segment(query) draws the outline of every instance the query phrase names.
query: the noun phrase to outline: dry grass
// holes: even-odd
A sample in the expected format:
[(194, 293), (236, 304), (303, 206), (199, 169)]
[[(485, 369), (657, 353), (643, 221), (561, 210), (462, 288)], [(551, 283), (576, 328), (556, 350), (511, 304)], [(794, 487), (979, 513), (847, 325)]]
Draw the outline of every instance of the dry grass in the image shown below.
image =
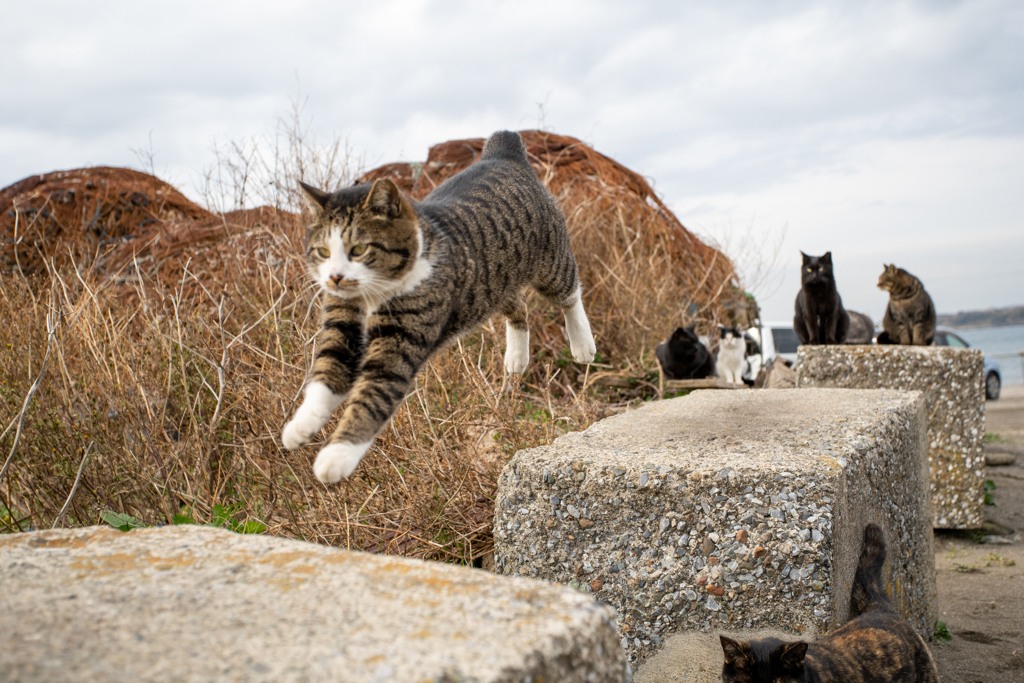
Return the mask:
[(6, 431), (0, 445), (9, 463), (0, 481), (0, 502), (10, 513), (2, 518), (6, 530), (50, 528), (69, 499), (87, 450), (91, 452), (61, 525), (96, 524), (103, 509), (124, 512), (151, 524), (167, 523), (183, 510), (198, 521), (209, 521), (214, 504), (232, 509), (238, 520), (257, 519), (273, 533), (366, 550), (466, 562), (488, 552), (495, 480), (508, 457), (518, 449), (548, 441), (562, 431), (586, 427), (601, 407), (575, 394), (561, 367), (538, 362), (522, 383), (502, 385), (502, 326), (490, 323), (435, 358), (417, 381), (417, 386), (350, 481), (325, 488), (310, 475), (315, 446), (290, 454), (278, 446), (279, 430), (294, 405), (315, 344), (318, 316), (309, 303), (291, 241), (269, 232), (232, 239), (216, 293), (186, 266), (175, 289), (136, 274), (130, 285), (86, 275), (69, 268), (34, 281), (3, 275), (0, 317), (10, 321), (0, 353), (0, 407)]
[[(708, 325), (727, 315), (737, 287), (730, 262), (715, 250), (695, 240), (659, 202), (642, 179), (570, 145), (556, 156), (537, 157), (535, 166), (565, 210), (587, 289), (584, 294), (604, 363), (590, 370), (572, 362), (559, 313), (531, 296), (532, 361), (527, 374), (510, 382), (503, 374), (504, 325), (495, 319), (436, 356), (418, 378), (416, 388), (393, 418), (351, 480), (326, 488), (311, 475), (315, 444), (290, 454), (279, 447), (280, 428), (293, 410), (315, 347), (319, 318), (301, 260), (302, 222), (290, 194), (275, 188), (274, 206), (225, 214), (165, 215), (150, 234), (109, 244), (48, 245), (47, 235), (75, 234), (73, 225), (58, 225), (53, 210), (15, 245), (38, 266), (30, 275), (15, 266), (0, 276), (0, 351), (0, 527), (8, 531), (99, 523), (102, 510), (123, 512), (151, 524), (166, 524), (182, 511), (201, 523), (211, 521), (215, 505), (228, 509), (237, 521), (260, 520), (271, 533), (358, 549), (467, 563), (489, 552), (496, 478), (514, 451), (547, 442), (563, 432), (582, 429), (611, 410), (652, 396), (653, 384), (628, 391), (587, 388), (602, 373), (656, 376), (651, 349), (674, 325), (696, 317)], [(319, 155), (294, 130), (259, 172), (339, 184), (354, 175), (335, 142)], [(239, 145), (221, 177), (238, 186), (261, 157)], [(563, 173), (566, 159), (575, 164), (593, 163), (624, 181)], [(52, 192), (12, 199), (14, 207), (50, 201)], [(82, 207), (71, 202), (68, 220), (77, 221)], [(124, 215), (110, 211), (99, 227)], [(248, 191), (239, 186), (233, 196), (243, 201)]]

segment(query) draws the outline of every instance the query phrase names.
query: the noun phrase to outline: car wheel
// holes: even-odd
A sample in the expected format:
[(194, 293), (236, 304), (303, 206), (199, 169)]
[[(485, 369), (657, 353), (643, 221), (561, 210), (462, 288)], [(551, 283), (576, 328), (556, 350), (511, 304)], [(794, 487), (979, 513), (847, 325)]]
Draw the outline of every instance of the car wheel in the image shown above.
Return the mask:
[(999, 398), (1001, 389), (1001, 382), (999, 376), (994, 372), (990, 372), (987, 376), (985, 385), (986, 389), (986, 398), (990, 400), (995, 400)]

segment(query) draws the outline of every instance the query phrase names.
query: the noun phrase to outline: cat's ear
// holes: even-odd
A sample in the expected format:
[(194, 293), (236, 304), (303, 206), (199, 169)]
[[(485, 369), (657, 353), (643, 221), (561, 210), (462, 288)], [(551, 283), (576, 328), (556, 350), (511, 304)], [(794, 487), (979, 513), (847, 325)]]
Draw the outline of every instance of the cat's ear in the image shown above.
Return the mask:
[(695, 331), (696, 323), (691, 323), (690, 325), (685, 328), (685, 331), (695, 334)]
[(824, 254), (824, 255), (820, 257), (821, 262), (829, 264), (833, 263), (832, 262), (831, 252), (829, 251)]
[(374, 181), (362, 208), (391, 217), (398, 217), (402, 212), (400, 191), (396, 184), (389, 178), (381, 178)]
[(801, 250), (800, 252), (802, 257), (802, 260), (804, 264), (808, 263), (811, 257), (809, 256)]
[(315, 215), (322, 213), (326, 206), (330, 193), (320, 190), (301, 181), (298, 181), (304, 199), (311, 212)]
[(749, 659), (750, 654), (749, 647), (744, 643), (739, 642), (720, 634), (720, 639), (725, 659), (725, 664), (735, 666)]
[(773, 654), (778, 657), (778, 660), (784, 672), (792, 674), (800, 672), (803, 668), (808, 643), (801, 641), (793, 643), (779, 645)]

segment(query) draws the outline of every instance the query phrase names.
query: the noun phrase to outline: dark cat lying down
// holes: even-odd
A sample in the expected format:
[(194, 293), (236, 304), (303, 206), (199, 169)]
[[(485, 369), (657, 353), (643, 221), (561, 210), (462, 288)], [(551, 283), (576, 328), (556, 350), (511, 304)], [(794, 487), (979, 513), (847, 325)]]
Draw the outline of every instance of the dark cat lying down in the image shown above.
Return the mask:
[(722, 635), (720, 639), (725, 656), (722, 679), (726, 683), (939, 683), (939, 677), (929, 651), (922, 638), (896, 610), (888, 598), (885, 587), (884, 572), (886, 548), (882, 533), (878, 526), (869, 523), (864, 532), (864, 540), (851, 594), (850, 607), (851, 621), (832, 633), (813, 642), (787, 642), (774, 638), (739, 642)]
[(715, 358), (699, 340), (695, 332), (695, 324), (683, 328), (677, 328), (667, 340), (656, 347), (655, 354), (667, 378), (680, 380), (687, 379), (703, 379), (714, 375), (716, 370)]

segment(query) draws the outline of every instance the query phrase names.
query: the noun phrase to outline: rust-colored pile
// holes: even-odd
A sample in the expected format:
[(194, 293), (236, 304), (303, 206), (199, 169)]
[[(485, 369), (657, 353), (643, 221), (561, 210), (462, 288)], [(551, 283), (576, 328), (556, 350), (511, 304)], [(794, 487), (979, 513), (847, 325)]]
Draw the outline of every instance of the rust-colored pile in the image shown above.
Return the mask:
[(69, 250), (78, 258), (108, 252), (116, 244), (162, 232), (166, 224), (212, 218), (212, 214), (189, 200), (170, 185), (148, 174), (121, 168), (97, 167), (31, 176), (0, 191), (0, 266), (5, 272), (16, 268), (27, 274), (46, 272), (45, 262), (55, 258), (61, 264), (69, 255)]
[[(738, 287), (732, 264), (726, 256), (690, 233), (662, 202), (644, 178), (574, 138), (540, 131), (521, 131), (533, 169), (555, 197), (566, 218), (584, 286), (584, 299), (601, 352), (612, 361), (629, 364), (635, 372), (652, 361), (650, 351), (677, 325), (697, 319), (706, 330), (718, 322), (734, 323), (736, 311), (747, 308), (743, 293)], [(477, 161), (483, 148), (484, 138), (445, 142), (431, 148), (426, 163), (390, 163), (367, 173), (360, 180), (390, 177), (414, 199), (423, 199), (435, 186)], [(549, 324), (551, 314), (531, 320), (531, 327), (539, 332), (541, 346), (561, 346), (560, 332)]]
[[(0, 191), (0, 273), (17, 270), (29, 276), (45, 273), (50, 262), (59, 269), (71, 260), (98, 274), (116, 276), (119, 283), (135, 281), (140, 275), (169, 287), (183, 288), (185, 297), (197, 292), (201, 280), (214, 292), (225, 279), (225, 270), (254, 258), (278, 260), (293, 249), (298, 215), (268, 207), (214, 214), (189, 200), (174, 187), (149, 174), (123, 168), (96, 167), (31, 176)], [(186, 267), (199, 278), (182, 278)], [(123, 288), (128, 297), (135, 295), (131, 288)]]

